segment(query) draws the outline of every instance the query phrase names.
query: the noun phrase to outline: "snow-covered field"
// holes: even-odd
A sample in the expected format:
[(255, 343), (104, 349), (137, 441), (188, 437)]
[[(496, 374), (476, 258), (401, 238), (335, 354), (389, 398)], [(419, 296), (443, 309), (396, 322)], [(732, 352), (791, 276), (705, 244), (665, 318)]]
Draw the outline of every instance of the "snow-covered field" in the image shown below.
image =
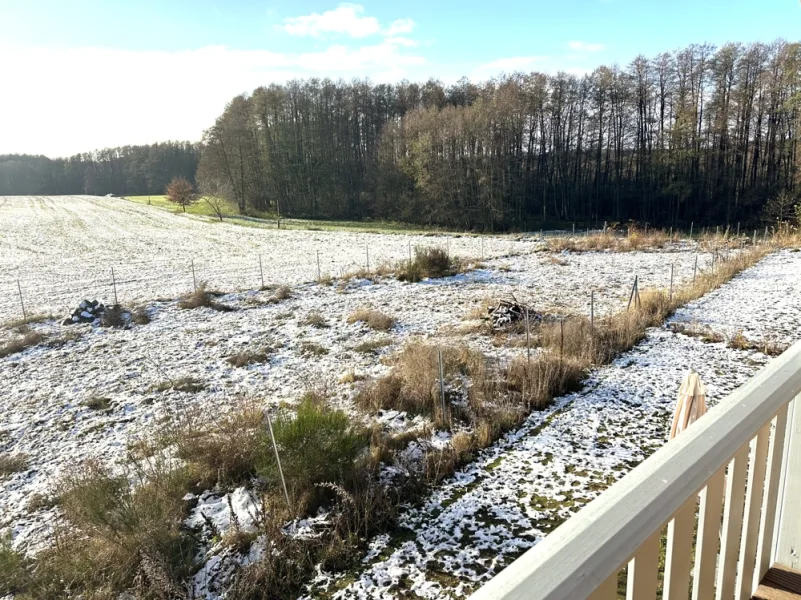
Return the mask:
[[(123, 304), (144, 303), (153, 321), (127, 330), (58, 325), (55, 320), (32, 326), (52, 338), (76, 331), (81, 335), (59, 347), (38, 347), (0, 360), (0, 452), (28, 454), (29, 469), (0, 480), (0, 531), (10, 527), (18, 547), (45, 538), (55, 511), (27, 508), (34, 493), (46, 493), (68, 468), (89, 457), (111, 462), (124, 457), (128, 442), (149, 433), (165, 418), (194, 406), (220, 409), (248, 396), (266, 404), (295, 399), (310, 386), (326, 386), (341, 406), (350, 411), (354, 384), (339, 381), (348, 371), (370, 376), (386, 372), (379, 356), (355, 351), (366, 340), (387, 339), (384, 355), (416, 335), (444, 344), (466, 342), (490, 355), (508, 356), (522, 349), (495, 348), (486, 336), (471, 332), (464, 317), (486, 300), (514, 296), (545, 312), (589, 313), (590, 291), (594, 289), (597, 315), (624, 307), (635, 273), (644, 287), (668, 285), (673, 264), (677, 284), (691, 278), (696, 249), (684, 245), (662, 252), (564, 254), (555, 259), (536, 238), (484, 237), (485, 268), (446, 279), (410, 284), (392, 280), (353, 280), (345, 286), (308, 283), (316, 277), (316, 252), (320, 249), (323, 274), (364, 267), (368, 245), (372, 264), (406, 258), (409, 245), (446, 245), (462, 256), (480, 257), (480, 238), (262, 229), (208, 222), (114, 199), (77, 197), (73, 198), (0, 198), (0, 321), (19, 316), (15, 280), (19, 277), (31, 311), (61, 314), (85, 297), (110, 301), (110, 267), (114, 267)], [(692, 364), (707, 380), (713, 401), (740, 384), (768, 359), (758, 354), (739, 352), (664, 331), (655, 331), (630, 354), (595, 374), (582, 392), (561, 400), (489, 449), (480, 459), (435, 493), (423, 507), (408, 511), (403, 522), (415, 535), (375, 539), (372, 557), (358, 576), (321, 576), (318, 588), (350, 582), (341, 597), (386, 597), (410, 586), (422, 596), (453, 596), (487, 576), (663, 442), (666, 421), (682, 371)], [(772, 256), (715, 293), (680, 311), (675, 318), (743, 332), (757, 340), (777, 335), (785, 343), (797, 338), (801, 320), (801, 254), (785, 252)], [(191, 257), (200, 278), (229, 293), (217, 300), (240, 310), (221, 313), (208, 308), (180, 310), (173, 298), (192, 287)], [(346, 321), (351, 311), (369, 305), (398, 319), (395, 327), (385, 335)], [(198, 377), (207, 387), (198, 393), (149, 391), (153, 384), (185, 376)], [(234, 368), (224, 358), (253, 346), (271, 347), (269, 362)], [(293, 297), (276, 304), (267, 304), (272, 292), (261, 292), (257, 255), (262, 254), (266, 282), (293, 285)], [(83, 404), (94, 395), (110, 399), (109, 410), (91, 410)], [(328, 327), (316, 328), (305, 323), (309, 313), (323, 314)], [(309, 343), (320, 345), (324, 354), (309, 356)], [(710, 258), (702, 253), (698, 264), (708, 266)], [(248, 505), (240, 492), (235, 505)]]
[[(410, 508), (402, 517), (403, 531), (395, 536), (380, 536), (372, 542), (373, 552), (357, 574), (320, 574), (311, 596), (336, 591), (334, 598), (461, 597), (480, 585), (624, 474), (665, 443), (679, 385), (685, 372), (693, 366), (707, 385), (710, 406), (744, 383), (770, 360), (763, 354), (730, 349), (723, 343), (710, 344), (663, 328), (650, 330), (646, 339), (611, 365), (595, 371), (581, 391), (559, 399), (549, 410), (533, 414), (520, 429), (506, 436), (429, 497), (421, 507)], [(801, 253), (785, 252), (772, 255), (710, 295), (679, 311), (674, 319), (741, 330), (754, 341), (774, 337), (788, 344), (801, 339)]]

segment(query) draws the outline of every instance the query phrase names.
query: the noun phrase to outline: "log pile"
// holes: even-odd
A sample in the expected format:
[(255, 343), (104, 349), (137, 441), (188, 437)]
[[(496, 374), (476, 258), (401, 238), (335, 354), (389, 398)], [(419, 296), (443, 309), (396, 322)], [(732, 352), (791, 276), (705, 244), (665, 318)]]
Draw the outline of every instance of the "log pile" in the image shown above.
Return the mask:
[(488, 307), (488, 318), (491, 324), (492, 330), (502, 330), (507, 329), (518, 323), (525, 323), (527, 309), (530, 322), (540, 321), (543, 316), (515, 300), (502, 300), (496, 305), (492, 305)]

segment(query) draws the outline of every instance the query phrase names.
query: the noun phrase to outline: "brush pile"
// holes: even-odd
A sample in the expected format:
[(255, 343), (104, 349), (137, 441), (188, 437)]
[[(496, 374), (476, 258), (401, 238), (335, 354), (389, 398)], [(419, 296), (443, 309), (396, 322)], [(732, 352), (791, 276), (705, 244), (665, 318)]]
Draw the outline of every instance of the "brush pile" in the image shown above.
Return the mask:
[(515, 300), (502, 300), (496, 305), (490, 305), (487, 310), (490, 323), (493, 330), (501, 330), (508, 329), (518, 323), (525, 323), (527, 311), (530, 322), (539, 321), (542, 319), (542, 315)]

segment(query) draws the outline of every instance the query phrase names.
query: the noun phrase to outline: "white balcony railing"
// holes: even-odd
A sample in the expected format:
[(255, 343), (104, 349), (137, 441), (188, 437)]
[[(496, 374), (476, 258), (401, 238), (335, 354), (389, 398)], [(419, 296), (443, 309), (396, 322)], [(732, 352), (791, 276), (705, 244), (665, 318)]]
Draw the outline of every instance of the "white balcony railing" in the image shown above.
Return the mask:
[[(801, 345), (800, 341), (686, 430), (478, 590), (471, 600), (581, 600), (617, 600), (619, 581), (628, 600), (655, 599), (660, 582), (664, 600), (687, 599), (745, 600), (750, 597), (773, 562), (792, 568), (799, 567), (801, 543)], [(663, 528), (667, 527), (663, 576), (660, 568)]]

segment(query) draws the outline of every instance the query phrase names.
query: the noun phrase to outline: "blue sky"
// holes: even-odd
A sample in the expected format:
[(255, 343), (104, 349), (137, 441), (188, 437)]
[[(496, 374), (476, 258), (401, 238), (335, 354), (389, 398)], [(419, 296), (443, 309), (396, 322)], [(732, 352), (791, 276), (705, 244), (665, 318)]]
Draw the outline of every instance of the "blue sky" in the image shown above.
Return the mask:
[(423, 80), (432, 76), (449, 83), (464, 75), (476, 80), (515, 70), (588, 72), (600, 64), (626, 64), (639, 53), (648, 56), (700, 42), (799, 40), (801, 9), (798, 0), (679, 0), (669, 3), (623, 0), (532, 1), (480, 2), (473, 0), (339, 3), (318, 1), (194, 0), (117, 0), (0, 0), (0, 145), (0, 152), (28, 152), (58, 156), (99, 147), (173, 139), (198, 139), (233, 96), (262, 84), (305, 76), (368, 77), (376, 81)]

